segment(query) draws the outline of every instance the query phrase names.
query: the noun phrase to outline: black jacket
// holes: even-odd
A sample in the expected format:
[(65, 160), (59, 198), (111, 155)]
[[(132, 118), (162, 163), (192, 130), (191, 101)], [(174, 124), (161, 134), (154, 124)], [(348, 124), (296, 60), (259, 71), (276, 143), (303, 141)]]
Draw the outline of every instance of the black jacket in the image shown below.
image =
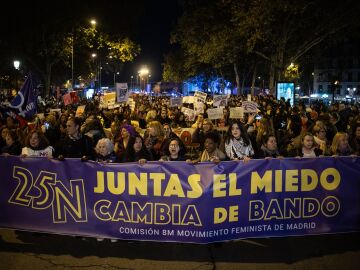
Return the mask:
[(65, 158), (80, 158), (84, 156), (85, 156), (89, 159), (95, 160), (94, 159), (94, 155), (93, 144), (92, 139), (85, 135), (82, 135), (79, 140), (74, 140), (67, 136), (61, 140), (55, 150), (55, 156), (57, 157), (61, 155)]

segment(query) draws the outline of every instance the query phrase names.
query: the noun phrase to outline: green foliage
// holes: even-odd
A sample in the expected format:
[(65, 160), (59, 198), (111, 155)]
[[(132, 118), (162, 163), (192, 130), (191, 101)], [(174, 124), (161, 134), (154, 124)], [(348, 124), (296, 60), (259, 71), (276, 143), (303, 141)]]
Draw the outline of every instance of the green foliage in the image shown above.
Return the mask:
[(287, 81), (294, 81), (298, 80), (300, 76), (299, 71), (299, 66), (295, 64), (291, 63), (286, 69), (285, 72), (285, 76), (284, 76)]

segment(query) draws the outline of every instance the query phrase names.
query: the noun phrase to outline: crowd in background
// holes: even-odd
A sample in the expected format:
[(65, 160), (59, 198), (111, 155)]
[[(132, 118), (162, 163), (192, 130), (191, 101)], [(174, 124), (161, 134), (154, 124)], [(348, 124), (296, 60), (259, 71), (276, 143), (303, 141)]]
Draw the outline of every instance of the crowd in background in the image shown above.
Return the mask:
[[(0, 121), (1, 136), (0, 141), (0, 154), (5, 155), (15, 155), (24, 157), (35, 156), (54, 158), (61, 160), (68, 158), (80, 158), (84, 161), (91, 160), (102, 162), (134, 162), (161, 161), (216, 162), (230, 160), (239, 160), (248, 162), (252, 159), (298, 157), (305, 158), (311, 157), (360, 155), (360, 125), (359, 104), (334, 103), (328, 106), (321, 102), (315, 102), (307, 107), (302, 103), (291, 107), (289, 101), (277, 100), (272, 96), (252, 96), (252, 100), (258, 104), (258, 113), (245, 113), (243, 119), (230, 119), (230, 107), (240, 107), (247, 96), (230, 96), (227, 105), (223, 109), (223, 118), (214, 120), (208, 118), (207, 109), (213, 107), (206, 102), (204, 112), (198, 114), (194, 120), (190, 121), (189, 117), (182, 112), (181, 107), (193, 108), (194, 104), (170, 107), (169, 97), (150, 97), (146, 95), (136, 95), (132, 97), (136, 104), (133, 110), (125, 103), (114, 109), (101, 109), (96, 99), (84, 100), (79, 104), (75, 105), (61, 106), (61, 112), (51, 110), (58, 103), (44, 104), (38, 112), (45, 116), (35, 115), (24, 129), (10, 116), (0, 114)], [(85, 105), (85, 111), (76, 118), (77, 105)], [(212, 101), (209, 96), (207, 101)]]

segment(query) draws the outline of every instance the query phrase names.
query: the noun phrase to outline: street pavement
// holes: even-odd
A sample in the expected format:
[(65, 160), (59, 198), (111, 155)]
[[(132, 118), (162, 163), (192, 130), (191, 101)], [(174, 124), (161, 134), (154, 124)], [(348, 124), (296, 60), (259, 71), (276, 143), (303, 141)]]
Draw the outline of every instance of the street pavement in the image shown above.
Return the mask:
[(5, 229), (0, 229), (0, 270), (21, 269), (104, 269), (139, 270), (143, 269), (202, 270), (271, 269), (277, 270), (288, 269), (304, 269), (308, 270), (315, 269), (334, 269), (338, 270), (347, 269), (360, 270), (360, 233), (354, 233), (312, 236), (250, 239), (216, 244), (203, 245), (172, 243), (144, 242), (134, 242), (120, 241), (113, 243), (108, 240), (100, 242), (93, 238), (85, 238), (24, 232)]

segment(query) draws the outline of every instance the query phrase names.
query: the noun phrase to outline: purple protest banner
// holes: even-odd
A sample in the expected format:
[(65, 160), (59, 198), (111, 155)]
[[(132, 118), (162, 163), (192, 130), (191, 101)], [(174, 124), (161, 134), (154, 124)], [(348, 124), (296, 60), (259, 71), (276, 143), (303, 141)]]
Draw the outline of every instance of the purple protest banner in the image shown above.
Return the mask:
[(62, 161), (44, 158), (23, 158), (11, 156), (0, 156), (0, 163), (0, 226), (15, 229), (74, 235), (132, 240), (185, 242), (190, 243), (207, 243), (248, 238), (318, 234), (356, 231), (360, 230), (360, 159), (355, 157), (304, 159), (288, 159), (252, 160), (248, 163), (231, 161), (215, 164), (211, 163), (189, 164), (182, 162), (149, 162), (143, 165), (135, 163), (117, 164), (105, 164), (93, 162), (83, 162), (78, 159), (69, 159)]

